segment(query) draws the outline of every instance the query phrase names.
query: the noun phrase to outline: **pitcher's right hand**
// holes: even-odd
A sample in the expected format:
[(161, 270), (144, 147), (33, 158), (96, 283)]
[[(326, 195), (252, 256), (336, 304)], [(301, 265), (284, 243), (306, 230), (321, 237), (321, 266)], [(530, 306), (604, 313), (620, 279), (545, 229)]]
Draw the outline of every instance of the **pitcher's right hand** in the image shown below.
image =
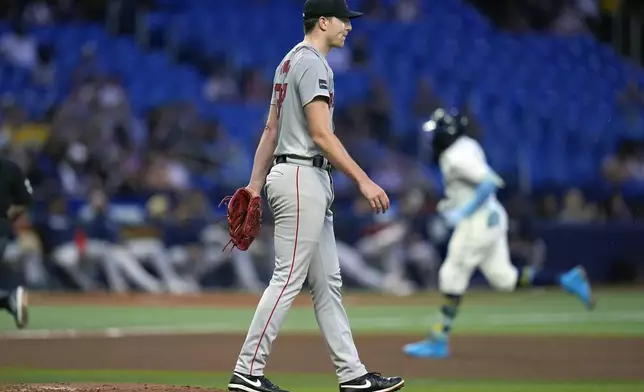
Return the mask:
[(359, 189), (362, 194), (369, 202), (371, 206), (373, 211), (377, 214), (386, 212), (390, 206), (390, 202), (388, 197), (384, 190), (370, 179), (368, 179), (363, 183), (359, 184)]

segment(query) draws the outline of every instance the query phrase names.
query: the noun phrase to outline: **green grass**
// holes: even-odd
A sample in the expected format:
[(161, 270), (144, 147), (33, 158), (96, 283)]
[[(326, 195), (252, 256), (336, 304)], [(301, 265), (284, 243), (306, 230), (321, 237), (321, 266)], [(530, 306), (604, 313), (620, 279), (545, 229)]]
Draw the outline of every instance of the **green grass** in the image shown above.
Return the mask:
[[(599, 305), (595, 311), (589, 312), (575, 299), (558, 292), (538, 292), (540, 293), (485, 294), (487, 304), (476, 303), (477, 294), (473, 294), (472, 306), (468, 304), (467, 297), (456, 323), (455, 334), (487, 333), (492, 334), (586, 334), (632, 336), (644, 336), (644, 307), (640, 293), (611, 292), (599, 293)], [(99, 330), (109, 328), (141, 330), (174, 330), (178, 332), (201, 331), (245, 333), (254, 310), (249, 308), (203, 307), (166, 307), (60, 306), (33, 306), (30, 313), (31, 329), (66, 330)], [(349, 297), (347, 307), (354, 333), (422, 333), (426, 331), (437, 311), (435, 295), (429, 297), (426, 305), (382, 306), (364, 306), (352, 305)], [(288, 315), (283, 332), (319, 333), (312, 308), (293, 308)], [(0, 318), (0, 331), (15, 329), (9, 317)]]
[[(503, 294), (472, 294), (472, 301), (466, 300), (456, 323), (456, 334), (486, 333), (491, 334), (574, 334), (624, 336), (644, 336), (644, 305), (640, 292), (598, 292), (599, 302), (596, 311), (588, 312), (573, 298), (557, 292), (546, 292)], [(108, 328), (151, 330), (234, 332), (245, 333), (254, 310), (249, 308), (201, 307), (123, 307), (101, 306), (32, 306), (31, 311), (31, 329), (64, 330), (102, 330)], [(103, 371), (51, 370), (0, 368), (0, 383), (32, 382), (139, 382), (225, 388), (229, 374), (186, 372), (164, 372), (107, 370)], [(627, 381), (619, 382), (512, 382), (488, 380), (467, 381), (457, 380), (408, 379), (404, 392), (544, 392), (644, 392), (644, 382)], [(415, 305), (397, 306), (357, 306), (348, 295), (346, 301), (355, 334), (376, 333), (424, 333), (437, 310), (436, 294), (428, 295), (427, 304), (417, 300)], [(312, 392), (337, 391), (337, 384), (333, 376), (274, 374), (273, 381), (293, 391)], [(287, 318), (283, 331), (320, 333), (311, 308), (293, 308)], [(15, 331), (10, 317), (0, 317), (0, 331)]]
[[(70, 371), (48, 370), (0, 369), (0, 383), (35, 382), (39, 383), (60, 382), (149, 383), (155, 384), (178, 385), (187, 385), (225, 389), (230, 374), (187, 372), (117, 371)], [(440, 381), (429, 379), (407, 379), (404, 391), (409, 392), (443, 391), (452, 392), (541, 392), (545, 391), (550, 392), (629, 392), (644, 391), (644, 383), (640, 382), (536, 382), (476, 381)], [(272, 378), (274, 382), (283, 387), (298, 392), (324, 392), (337, 390), (336, 380), (333, 376), (275, 374)]]

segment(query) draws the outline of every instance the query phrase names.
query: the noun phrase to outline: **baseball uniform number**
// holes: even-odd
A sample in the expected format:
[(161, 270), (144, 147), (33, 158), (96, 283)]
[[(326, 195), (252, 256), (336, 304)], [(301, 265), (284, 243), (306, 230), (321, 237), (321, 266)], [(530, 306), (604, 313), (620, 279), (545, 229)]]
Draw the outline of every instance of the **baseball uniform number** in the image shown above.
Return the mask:
[(278, 94), (277, 101), (277, 117), (279, 118), (280, 116), (282, 105), (286, 96), (287, 91), (288, 83), (285, 83), (281, 84), (275, 84), (275, 90)]

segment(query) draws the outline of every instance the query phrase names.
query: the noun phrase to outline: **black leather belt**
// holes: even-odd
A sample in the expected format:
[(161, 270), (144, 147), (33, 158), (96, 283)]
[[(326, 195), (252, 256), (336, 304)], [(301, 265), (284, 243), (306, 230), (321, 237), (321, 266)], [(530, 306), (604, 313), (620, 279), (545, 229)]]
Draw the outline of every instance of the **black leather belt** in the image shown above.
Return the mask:
[(330, 172), (332, 170), (332, 166), (328, 162), (328, 161), (325, 157), (321, 155), (317, 155), (312, 157), (308, 157), (291, 154), (286, 154), (284, 155), (279, 155), (275, 157), (275, 164), (287, 163), (291, 159), (311, 161), (311, 166), (312, 166), (326, 170)]

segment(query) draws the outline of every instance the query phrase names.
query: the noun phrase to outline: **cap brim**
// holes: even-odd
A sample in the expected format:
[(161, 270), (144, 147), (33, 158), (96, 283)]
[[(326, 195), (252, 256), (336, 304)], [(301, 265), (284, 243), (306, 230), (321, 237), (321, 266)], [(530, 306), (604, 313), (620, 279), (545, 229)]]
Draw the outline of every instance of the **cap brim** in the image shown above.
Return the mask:
[(343, 14), (315, 15), (311, 15), (303, 14), (303, 18), (306, 19), (310, 19), (322, 17), (326, 16), (330, 17), (332, 16), (340, 18), (345, 18), (352, 19), (360, 17), (364, 14), (363, 13), (355, 11), (348, 10), (347, 12)]

